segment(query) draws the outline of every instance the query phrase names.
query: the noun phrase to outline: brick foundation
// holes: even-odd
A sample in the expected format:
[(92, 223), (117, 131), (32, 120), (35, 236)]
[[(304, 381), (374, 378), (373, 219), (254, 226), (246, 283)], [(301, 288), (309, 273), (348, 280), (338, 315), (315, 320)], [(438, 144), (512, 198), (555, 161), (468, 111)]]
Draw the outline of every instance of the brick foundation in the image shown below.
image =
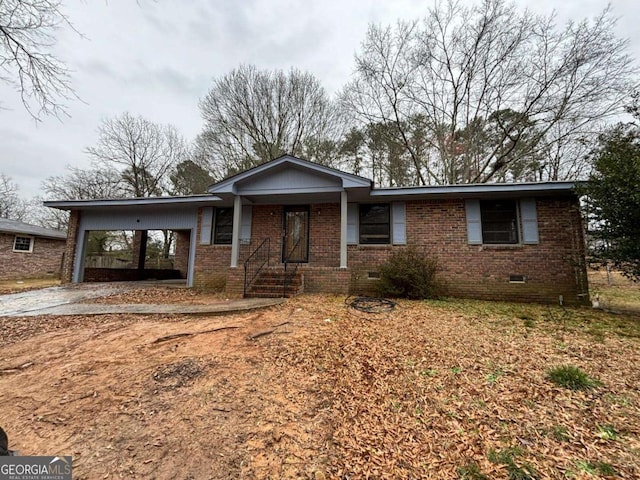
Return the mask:
[(163, 269), (148, 269), (102, 268), (85, 268), (83, 279), (84, 282), (102, 282), (125, 281), (158, 280), (179, 279), (184, 278), (179, 270)]

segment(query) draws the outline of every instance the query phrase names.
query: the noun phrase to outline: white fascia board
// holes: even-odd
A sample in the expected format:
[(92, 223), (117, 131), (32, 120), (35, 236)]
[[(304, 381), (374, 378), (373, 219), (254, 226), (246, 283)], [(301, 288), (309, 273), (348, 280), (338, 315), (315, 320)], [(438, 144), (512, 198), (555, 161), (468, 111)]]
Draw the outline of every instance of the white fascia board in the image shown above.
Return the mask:
[(526, 194), (551, 194), (556, 193), (567, 194), (572, 193), (578, 182), (570, 182), (550, 182), (510, 184), (477, 184), (459, 185), (412, 187), (390, 188), (373, 189), (370, 193), (370, 197), (390, 197), (439, 196), (467, 196), (501, 194), (511, 194), (515, 195)]
[(157, 197), (135, 198), (113, 199), (85, 200), (44, 201), (42, 205), (52, 208), (63, 210), (67, 210), (93, 208), (118, 207), (141, 206), (181, 205), (191, 205), (214, 204), (223, 200), (219, 197), (210, 195), (196, 195), (198, 196), (178, 197)]

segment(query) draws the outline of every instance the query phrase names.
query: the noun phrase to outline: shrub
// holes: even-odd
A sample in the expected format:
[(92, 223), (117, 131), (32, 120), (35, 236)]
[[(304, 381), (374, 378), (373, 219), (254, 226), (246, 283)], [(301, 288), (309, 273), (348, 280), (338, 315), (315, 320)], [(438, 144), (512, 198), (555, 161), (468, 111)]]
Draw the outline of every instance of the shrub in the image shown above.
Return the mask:
[(435, 278), (437, 270), (437, 262), (433, 259), (428, 257), (421, 251), (414, 247), (408, 247), (392, 254), (388, 260), (380, 268), (379, 295), (384, 296), (417, 299), (434, 298), (438, 290)]
[(586, 390), (601, 385), (599, 381), (591, 378), (577, 367), (565, 365), (553, 368), (547, 372), (547, 379), (560, 386), (573, 390)]

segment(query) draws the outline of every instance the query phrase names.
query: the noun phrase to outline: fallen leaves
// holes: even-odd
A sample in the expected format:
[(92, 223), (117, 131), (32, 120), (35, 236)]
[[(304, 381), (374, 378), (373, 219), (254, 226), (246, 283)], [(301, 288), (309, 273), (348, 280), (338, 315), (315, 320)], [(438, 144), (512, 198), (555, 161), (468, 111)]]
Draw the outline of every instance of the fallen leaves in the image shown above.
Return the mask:
[[(468, 301), (400, 302), (395, 310), (380, 314), (353, 311), (345, 306), (343, 297), (306, 295), (265, 311), (230, 315), (223, 324), (240, 327), (205, 335), (191, 335), (220, 328), (221, 318), (148, 316), (44, 317), (0, 319), (3, 367), (11, 368), (33, 362), (27, 369), (0, 377), (3, 405), (0, 421), (22, 440), (21, 451), (65, 437), (81, 475), (96, 476), (109, 472), (126, 477), (189, 478), (458, 478), (461, 471), (474, 469), (490, 478), (506, 478), (515, 471), (538, 472), (541, 478), (580, 477), (586, 468), (614, 469), (620, 478), (640, 478), (640, 351), (634, 325), (623, 319), (588, 310), (571, 310), (569, 322), (553, 322), (545, 307)], [(573, 364), (603, 384), (585, 392), (562, 389), (544, 378), (551, 367)], [(247, 340), (254, 334), (274, 330), (288, 335), (261, 335), (258, 342)], [(47, 350), (38, 349), (45, 339)], [(154, 344), (160, 336), (169, 340)]]
[[(379, 318), (362, 318), (327, 311), (322, 314), (339, 320), (314, 324), (315, 332), (290, 348), (296, 364), (318, 376), (331, 403), (334, 448), (332, 472), (336, 477), (363, 478), (457, 478), (456, 469), (473, 459), (490, 478), (507, 477), (508, 471), (489, 462), (486, 457), (490, 450), (519, 446), (523, 454), (514, 461), (541, 473), (546, 478), (559, 478), (574, 467), (572, 462), (586, 457), (612, 463), (620, 475), (632, 478), (640, 475), (640, 467), (630, 441), (602, 442), (596, 426), (605, 422), (619, 427), (633, 425), (629, 440), (637, 438), (640, 423), (638, 388), (640, 381), (637, 341), (613, 337), (604, 344), (578, 330), (562, 331), (563, 349), (557, 349), (557, 327), (546, 325), (545, 329), (527, 328), (508, 315), (459, 315), (444, 306), (433, 309), (421, 302), (401, 302), (398, 311)], [(545, 380), (545, 369), (571, 359), (603, 382), (603, 386), (591, 392), (567, 392)], [(550, 432), (560, 424), (567, 430), (567, 441), (558, 441)], [(611, 396), (624, 391), (629, 405), (623, 406)]]

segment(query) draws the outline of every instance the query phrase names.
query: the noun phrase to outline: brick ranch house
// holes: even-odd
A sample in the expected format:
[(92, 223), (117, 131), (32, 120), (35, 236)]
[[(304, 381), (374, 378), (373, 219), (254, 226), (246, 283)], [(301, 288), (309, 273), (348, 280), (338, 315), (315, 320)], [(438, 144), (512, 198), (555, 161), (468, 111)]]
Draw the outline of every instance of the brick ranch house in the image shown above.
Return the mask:
[(60, 275), (63, 256), (65, 249), (67, 233), (56, 230), (48, 229), (14, 220), (6, 219), (0, 219), (0, 280), (9, 280), (29, 278), (38, 278), (50, 276), (56, 277)]
[(85, 279), (84, 252), (88, 232), (95, 230), (132, 230), (171, 229), (177, 233), (175, 266), (190, 286), (224, 289), (231, 293), (249, 295), (257, 293), (279, 295), (296, 291), (351, 294), (373, 292), (380, 264), (394, 251), (414, 244), (438, 261), (440, 278), (445, 284), (448, 295), (472, 298), (546, 302), (585, 303), (588, 299), (583, 228), (574, 182), (556, 182), (505, 184), (480, 184), (392, 188), (375, 188), (371, 180), (289, 156), (284, 156), (211, 185), (206, 195), (130, 199), (45, 202), (47, 206), (71, 211), (62, 281), (81, 282)]

